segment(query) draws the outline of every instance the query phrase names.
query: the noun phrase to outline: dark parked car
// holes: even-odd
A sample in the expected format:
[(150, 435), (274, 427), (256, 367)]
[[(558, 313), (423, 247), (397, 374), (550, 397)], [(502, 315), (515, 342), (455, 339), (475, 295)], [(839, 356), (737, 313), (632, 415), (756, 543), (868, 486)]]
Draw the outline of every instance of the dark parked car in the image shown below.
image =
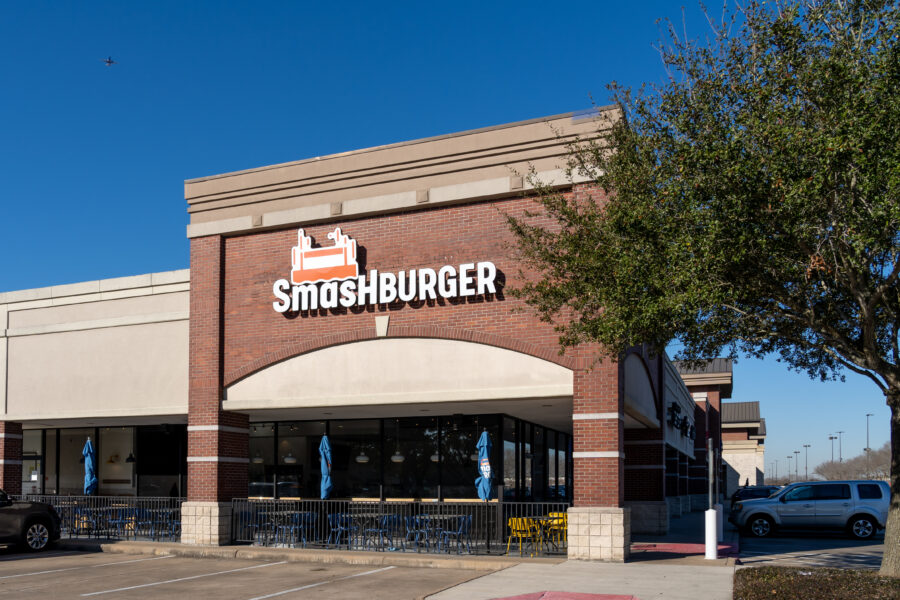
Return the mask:
[(19, 544), (30, 551), (41, 551), (60, 538), (60, 519), (58, 513), (51, 505), (37, 502), (17, 501), (10, 498), (6, 492), (0, 490), (0, 544)]
[(778, 486), (746, 486), (738, 489), (731, 497), (730, 508), (733, 510), (736, 503), (740, 501), (761, 498), (766, 498), (781, 488)]

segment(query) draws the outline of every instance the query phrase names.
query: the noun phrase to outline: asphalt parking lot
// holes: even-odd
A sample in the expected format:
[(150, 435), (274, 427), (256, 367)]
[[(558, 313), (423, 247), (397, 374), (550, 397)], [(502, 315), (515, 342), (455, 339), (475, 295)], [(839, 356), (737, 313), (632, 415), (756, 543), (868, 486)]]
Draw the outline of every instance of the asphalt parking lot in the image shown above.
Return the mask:
[(293, 562), (208, 559), (55, 551), (32, 555), (6, 550), (0, 552), (0, 598), (38, 597), (52, 599), (119, 599), (184, 597), (193, 600), (262, 600), (271, 598), (362, 599), (370, 600), (420, 598), (473, 578), (476, 574), (468, 570), (444, 568), (378, 567)]
[(772, 538), (757, 538), (741, 534), (740, 543), (740, 565), (745, 566), (785, 566), (878, 569), (881, 563), (884, 547), (884, 533), (883, 531), (870, 540), (859, 541), (837, 533), (778, 533)]

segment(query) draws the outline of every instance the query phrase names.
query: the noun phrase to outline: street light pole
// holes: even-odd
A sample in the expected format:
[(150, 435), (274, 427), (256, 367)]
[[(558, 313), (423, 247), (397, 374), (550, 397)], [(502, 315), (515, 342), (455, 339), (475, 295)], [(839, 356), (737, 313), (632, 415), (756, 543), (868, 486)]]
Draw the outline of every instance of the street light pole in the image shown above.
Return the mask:
[(838, 434), (839, 448), (839, 462), (842, 462), (842, 435), (845, 431), (838, 431), (837, 434)]
[(834, 450), (833, 444), (834, 440), (838, 439), (837, 436), (833, 435), (829, 435), (828, 439), (831, 441), (831, 461), (833, 464), (834, 454), (833, 450)]
[(809, 444), (804, 444), (803, 446), (805, 449), (805, 478), (808, 482), (809, 479), (808, 474), (808, 448), (812, 446)]
[(793, 455), (787, 455), (787, 457), (786, 457), (788, 461), (787, 470), (788, 481), (790, 484), (791, 480), (791, 475), (790, 462)]
[(798, 450), (793, 451), (793, 452), (795, 456), (795, 475), (797, 480), (799, 481), (799, 472), (798, 465), (799, 455), (800, 451)]
[(870, 455), (869, 430), (869, 418), (874, 415), (871, 413), (866, 413), (866, 428), (867, 432), (865, 453), (866, 451), (866, 477), (869, 478), (871, 477), (870, 472), (870, 465), (869, 461)]

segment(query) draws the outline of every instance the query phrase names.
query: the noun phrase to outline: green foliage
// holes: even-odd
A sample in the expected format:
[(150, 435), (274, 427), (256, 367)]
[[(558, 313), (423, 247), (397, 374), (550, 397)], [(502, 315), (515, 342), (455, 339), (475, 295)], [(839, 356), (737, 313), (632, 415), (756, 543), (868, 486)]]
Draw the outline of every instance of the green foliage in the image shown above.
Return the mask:
[(680, 358), (698, 359), (722, 354), (764, 356), (774, 352), (793, 367), (823, 379), (841, 375), (842, 367), (868, 376), (891, 397), (900, 387), (900, 351), (897, 338), (900, 309), (900, 34), (897, 2), (849, 0), (773, 5), (754, 1), (722, 16), (704, 45), (682, 38), (669, 26), (670, 40), (660, 49), (669, 83), (635, 92), (611, 85), (620, 118), (593, 140), (582, 140), (572, 148), (570, 168), (593, 179), (606, 196), (578, 201), (538, 186), (540, 205), (553, 224), (549, 228), (530, 218), (510, 219), (524, 262), (542, 275), (516, 291), (546, 320), (556, 322), (564, 346), (597, 341), (612, 355), (633, 344), (648, 343), (662, 350), (674, 339), (682, 344)]

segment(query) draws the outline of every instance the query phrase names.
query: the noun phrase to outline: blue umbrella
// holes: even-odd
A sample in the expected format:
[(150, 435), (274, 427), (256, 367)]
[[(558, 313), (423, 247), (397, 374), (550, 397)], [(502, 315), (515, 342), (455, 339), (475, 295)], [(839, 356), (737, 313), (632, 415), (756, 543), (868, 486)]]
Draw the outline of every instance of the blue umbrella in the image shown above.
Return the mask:
[(319, 447), (321, 474), (320, 495), (321, 499), (328, 499), (333, 488), (331, 476), (332, 464), (332, 458), (331, 447), (327, 435), (323, 435)]
[(94, 449), (89, 437), (88, 438), (82, 452), (84, 459), (84, 495), (92, 495), (96, 493), (98, 482), (96, 470), (96, 457)]
[(478, 452), (478, 468), (479, 476), (475, 481), (478, 497), (485, 502), (491, 499), (492, 489), (492, 472), (489, 458), (492, 447), (491, 441), (487, 431), (485, 429), (482, 433), (477, 444)]

